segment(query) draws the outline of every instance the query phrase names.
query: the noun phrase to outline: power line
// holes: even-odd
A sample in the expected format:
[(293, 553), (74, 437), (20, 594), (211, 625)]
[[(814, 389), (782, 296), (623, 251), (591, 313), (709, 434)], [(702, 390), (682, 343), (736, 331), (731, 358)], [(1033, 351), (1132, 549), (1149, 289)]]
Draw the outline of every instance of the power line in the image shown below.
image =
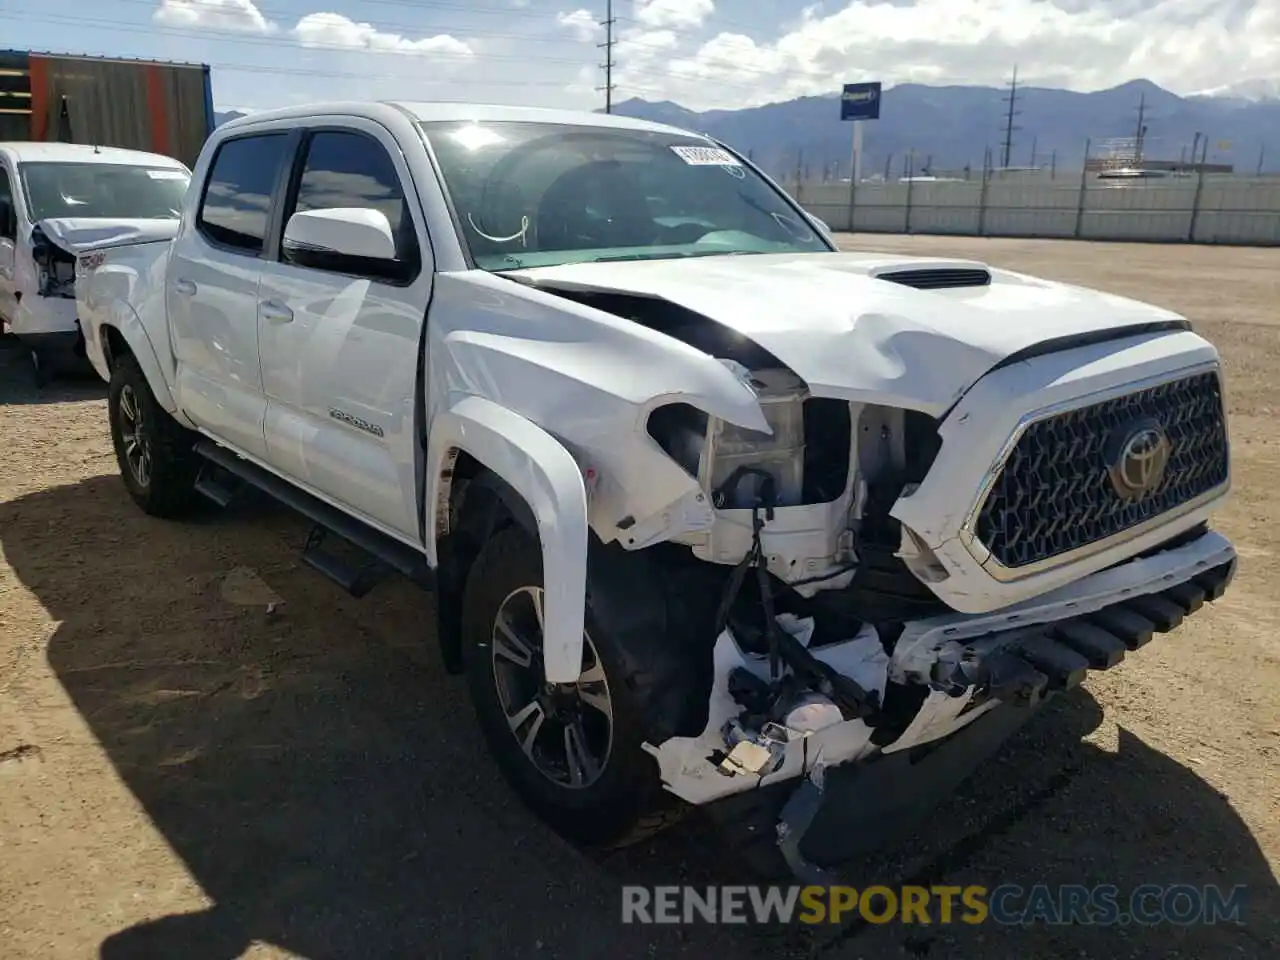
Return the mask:
[(96, 30), (121, 31), (133, 34), (141, 33), (167, 37), (207, 38), (220, 42), (254, 46), (285, 47), (300, 49), (399, 56), (428, 56), (458, 61), (483, 60), (580, 64), (580, 58), (537, 56), (522, 54), (490, 54), (444, 50), (424, 51), (420, 49), (371, 49), (328, 41), (291, 39), (262, 36), (249, 36), (231, 31), (202, 28), (199, 32), (178, 28), (146, 26), (96, 18), (55, 16), (33, 17), (24, 16), (23, 22), (42, 22), (56, 24), (81, 24), (91, 26)]
[(613, 85), (614, 53), (615, 42), (614, 37), (614, 26), (616, 21), (613, 12), (613, 0), (606, 0), (606, 19), (599, 24), (605, 27), (606, 33), (605, 43), (596, 46), (605, 50), (605, 61), (603, 68), (605, 75), (605, 85), (603, 89), (605, 96), (605, 113), (612, 113), (614, 83)]
[[(342, 52), (372, 55), (422, 56), (422, 52), (413, 50), (375, 49), (325, 41), (306, 41), (277, 36), (247, 35), (242, 31), (206, 27), (188, 28), (75, 16), (28, 16), (23, 12), (22, 23), (70, 24), (91, 26), (95, 29), (165, 37), (199, 39), (220, 43)], [(430, 56), (461, 60), (506, 60), (514, 62), (536, 61), (549, 63), (582, 64), (581, 59), (565, 57), (531, 56), (524, 54), (508, 55), (435, 51)], [(552, 43), (561, 45), (574, 42), (566, 39), (486, 32), (477, 39), (508, 39), (528, 43)], [(737, 69), (739, 73), (769, 77), (774, 80), (809, 79), (803, 72), (777, 73), (743, 66)], [(672, 74), (668, 71), (632, 68), (628, 75), (696, 82), (699, 78)], [(756, 86), (742, 81), (716, 80), (717, 86), (755, 92)], [(667, 51), (667, 46), (628, 39), (627, 44), (640, 48)], [(405, 30), (421, 29), (407, 24), (381, 22), (368, 25)], [(150, 6), (149, 0), (115, 0), (119, 2)], [(615, 30), (612, 40), (613, 48), (620, 44)], [(618, 67), (617, 59), (612, 59), (612, 71)], [(630, 86), (644, 86), (628, 81)], [(113, 51), (110, 55), (119, 55), (119, 51)], [(612, 17), (615, 23), (622, 18)], [(659, 95), (665, 91), (654, 89)]]
[[(546, 14), (512, 8), (442, 2), (438, 0), (362, 0), (367, 4), (378, 4), (421, 11), (423, 7), (437, 10), (499, 15), (538, 20), (541, 25), (547, 22)], [(267, 36), (248, 34), (244, 31), (196, 25), (192, 27), (170, 27), (139, 23), (135, 28), (145, 32), (149, 29), (172, 29), (184, 36), (198, 37), (206, 35), (265, 40), (274, 39)], [(503, 33), (486, 30), (476, 39), (507, 39), (530, 43), (566, 45), (582, 42), (568, 35), (556, 37), (525, 33)], [(368, 19), (362, 16), (358, 21), (339, 14), (357, 25), (401, 31), (403, 36), (424, 31), (424, 24)], [(295, 16), (296, 12), (263, 3), (255, 3), (255, 7), (268, 20), (285, 20)], [(669, 44), (648, 42), (632, 38), (622, 38), (631, 46), (667, 53)], [(673, 26), (663, 28), (663, 32), (691, 38), (701, 37), (700, 31)], [(113, 0), (113, 2), (143, 7), (152, 11), (156, 8), (155, 0)], [(739, 72), (773, 76), (771, 71), (742, 67)], [(640, 24), (630, 18), (611, 16), (615, 24), (615, 46), (618, 42), (616, 25), (625, 21)], [(69, 20), (78, 18), (41, 9), (31, 10), (46, 16), (62, 16)], [(17, 13), (24, 22), (29, 19), (21, 9)]]
[(1014, 126), (1014, 117), (1019, 112), (1015, 108), (1017, 97), (1017, 66), (1015, 63), (1009, 93), (1007, 97), (1008, 104), (1003, 145), (1002, 160), (1002, 167), (1007, 169), (1010, 165), (1014, 131), (1020, 128)]
[[(193, 26), (168, 26), (153, 22), (137, 24), (131, 28), (140, 32), (166, 30), (183, 37), (246, 40), (289, 43), (288, 39), (236, 30), (199, 25)], [(486, 30), (474, 38), (481, 40), (515, 40), (525, 44), (531, 43), (562, 46), (576, 46), (582, 43), (581, 39), (568, 35), (550, 36), (527, 33), (509, 33)], [(407, 39), (411, 33), (422, 33), (424, 25), (384, 20), (371, 20), (362, 17), (356, 25), (398, 32)], [(536, 16), (545, 24), (546, 15), (502, 8), (476, 8), (455, 4), (436, 4), (423, 2), (422, 6), (438, 7), (484, 13), (510, 13), (523, 16)], [(295, 14), (260, 3), (254, 5), (265, 17), (285, 19)], [(625, 42), (635, 47), (665, 52), (669, 51), (669, 45), (629, 39)], [(154, 9), (156, 0), (113, 0), (113, 2)], [(33, 9), (32, 13), (62, 17), (69, 21), (83, 18)], [(18, 11), (24, 22), (29, 19), (23, 11)], [(97, 22), (121, 23), (118, 20)], [(449, 27), (438, 32), (449, 32)], [(392, 0), (379, 0), (388, 4)]]

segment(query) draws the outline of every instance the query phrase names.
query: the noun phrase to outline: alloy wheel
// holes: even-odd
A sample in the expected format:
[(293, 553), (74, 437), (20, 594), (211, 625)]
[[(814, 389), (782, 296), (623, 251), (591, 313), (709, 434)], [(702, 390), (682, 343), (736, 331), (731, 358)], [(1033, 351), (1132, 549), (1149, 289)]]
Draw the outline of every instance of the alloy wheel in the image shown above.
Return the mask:
[(150, 439), (142, 407), (131, 384), (126, 384), (121, 387), (119, 395), (119, 425), (126, 464), (137, 484), (142, 487), (149, 486), (152, 460)]
[(597, 782), (607, 766), (612, 749), (614, 712), (607, 679), (599, 654), (589, 635), (584, 632), (582, 673), (574, 683), (550, 683), (545, 680), (543, 653), (543, 588), (523, 586), (505, 597), (495, 616), (491, 640), (493, 673), (499, 702), (511, 731), (528, 760), (547, 778), (568, 789), (584, 789)]

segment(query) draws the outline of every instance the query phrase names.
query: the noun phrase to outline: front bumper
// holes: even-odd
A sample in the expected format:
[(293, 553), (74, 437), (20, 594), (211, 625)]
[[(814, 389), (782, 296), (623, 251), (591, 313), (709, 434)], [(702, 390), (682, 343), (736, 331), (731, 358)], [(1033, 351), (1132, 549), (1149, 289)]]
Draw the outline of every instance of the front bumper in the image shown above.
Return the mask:
[[(861, 762), (814, 769), (801, 781), (780, 782), (725, 798), (705, 807), (738, 850), (762, 872), (775, 873), (782, 864), (806, 883), (829, 883), (825, 868), (899, 841), (1017, 731), (1045, 701), (1082, 683), (1089, 669), (1106, 670), (1154, 637), (1177, 627), (1186, 616), (1224, 595), (1236, 572), (1235, 557), (1188, 580), (1072, 618), (1048, 624), (1008, 644), (984, 644), (981, 638), (966, 644), (965, 672), (979, 681), (956, 699), (952, 717), (968, 713), (973, 719), (948, 736), (926, 742), (907, 731), (888, 750)], [(930, 697), (947, 696), (935, 688)]]

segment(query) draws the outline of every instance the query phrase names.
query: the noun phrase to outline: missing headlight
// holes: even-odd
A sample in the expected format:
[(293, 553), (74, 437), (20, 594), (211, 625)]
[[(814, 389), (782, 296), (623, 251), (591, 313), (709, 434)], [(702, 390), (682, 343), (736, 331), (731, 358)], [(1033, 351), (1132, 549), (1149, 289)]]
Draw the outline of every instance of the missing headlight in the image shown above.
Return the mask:
[[(851, 422), (848, 402), (807, 397), (804, 383), (787, 370), (754, 371), (751, 375), (764, 417), (772, 429), (772, 434), (745, 429), (712, 417), (685, 403), (668, 404), (655, 410), (648, 420), (647, 431), (664, 451), (715, 497), (719, 509), (745, 509), (755, 503), (766, 473), (772, 481), (772, 500), (779, 507), (825, 503), (838, 499), (844, 492), (850, 475)], [(736, 473), (737, 483), (726, 483)]]

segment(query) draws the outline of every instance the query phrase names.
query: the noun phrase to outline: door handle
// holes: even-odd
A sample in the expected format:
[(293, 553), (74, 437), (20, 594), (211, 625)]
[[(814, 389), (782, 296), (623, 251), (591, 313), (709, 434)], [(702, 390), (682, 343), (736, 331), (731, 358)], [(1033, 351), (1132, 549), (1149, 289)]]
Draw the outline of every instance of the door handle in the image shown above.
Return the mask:
[(195, 282), (185, 279), (176, 279), (173, 283), (173, 288), (176, 293), (187, 296), (193, 295), (198, 291)]
[(260, 313), (263, 319), (278, 322), (291, 322), (294, 318), (294, 313), (288, 306), (275, 299), (269, 299), (260, 302)]

